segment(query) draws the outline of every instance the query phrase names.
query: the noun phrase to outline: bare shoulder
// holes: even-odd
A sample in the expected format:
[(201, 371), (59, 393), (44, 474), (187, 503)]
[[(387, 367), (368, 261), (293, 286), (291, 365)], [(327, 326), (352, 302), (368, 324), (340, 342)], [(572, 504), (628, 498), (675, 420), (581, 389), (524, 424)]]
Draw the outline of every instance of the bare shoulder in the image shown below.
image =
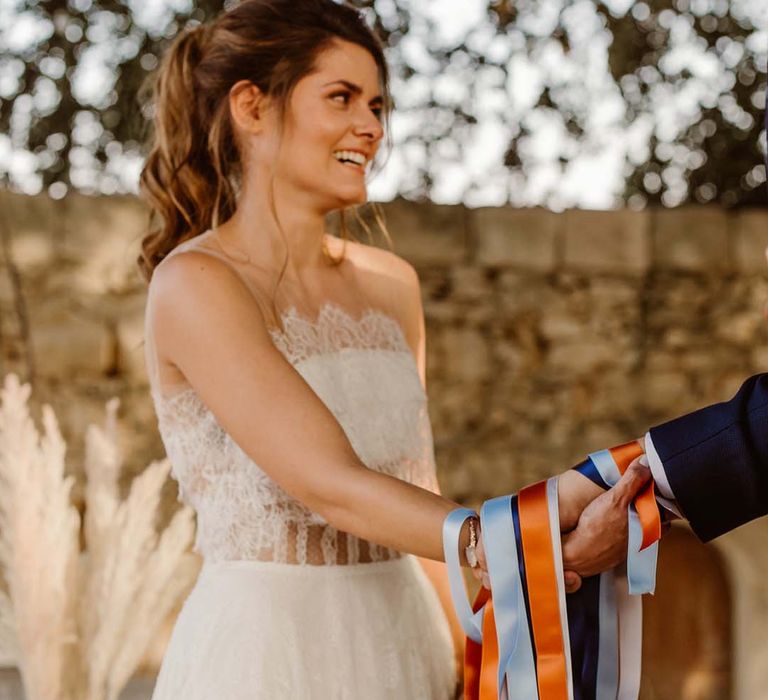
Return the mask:
[(193, 250), (176, 253), (166, 258), (155, 268), (149, 287), (150, 302), (160, 309), (177, 311), (201, 304), (207, 306), (206, 299), (214, 300), (222, 295), (234, 293), (247, 296), (248, 290), (238, 275), (222, 260), (212, 255)]
[(176, 366), (178, 354), (187, 354), (191, 349), (185, 342), (185, 338), (204, 328), (213, 335), (225, 336), (230, 328), (247, 322), (254, 336), (269, 337), (261, 314), (253, 312), (258, 306), (251, 291), (237, 273), (224, 261), (216, 257), (199, 251), (189, 250), (169, 256), (156, 267), (149, 285), (147, 307), (152, 319), (153, 330), (161, 358)]
[(347, 248), (346, 255), (348, 260), (355, 268), (360, 280), (365, 284), (365, 291), (387, 304), (387, 299), (394, 300), (399, 304), (411, 302), (414, 294), (418, 292), (419, 282), (417, 273), (413, 265), (403, 258), (391, 251), (354, 241), (347, 241)]
[(346, 255), (348, 260), (354, 268), (356, 276), (368, 297), (378, 308), (382, 308), (399, 320), (404, 330), (409, 344), (416, 352), (422, 331), (423, 316), (420, 287), (418, 275), (412, 264), (394, 252), (355, 241), (348, 241)]

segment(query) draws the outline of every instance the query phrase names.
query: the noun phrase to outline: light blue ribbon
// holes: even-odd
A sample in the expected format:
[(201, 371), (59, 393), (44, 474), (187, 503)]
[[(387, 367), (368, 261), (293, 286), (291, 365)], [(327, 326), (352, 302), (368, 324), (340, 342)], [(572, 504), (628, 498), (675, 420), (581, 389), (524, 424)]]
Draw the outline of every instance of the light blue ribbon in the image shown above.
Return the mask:
[[(638, 595), (646, 593), (653, 593), (655, 589), (658, 552), (658, 541), (640, 552), (643, 536), (642, 525), (634, 505), (630, 504), (628, 511), (628, 537), (627, 576), (630, 595)], [(603, 479), (609, 487), (613, 487), (621, 477), (619, 470), (609, 450), (603, 450), (589, 455)]]
[(484, 607), (474, 613), (468, 597), (459, 557), (460, 535), (464, 522), (470, 517), (478, 515), (475, 511), (465, 508), (457, 508), (449, 513), (444, 520), (443, 529), (443, 543), (445, 560), (448, 570), (450, 590), (456, 612), (466, 636), (477, 643), (482, 645), (482, 620)]
[(643, 536), (643, 528), (638, 514), (634, 504), (630, 504), (629, 511), (629, 537), (627, 567), (628, 588), (630, 595), (637, 595), (655, 592), (658, 551), (658, 541), (641, 551)]
[(596, 700), (616, 700), (619, 687), (619, 637), (617, 604), (615, 586), (615, 575), (613, 569), (600, 574), (599, 589), (599, 644), (596, 686)]
[(602, 450), (590, 454), (589, 457), (595, 465), (608, 488), (612, 487), (621, 479), (621, 474), (610, 451), (608, 450)]
[(489, 576), (493, 593), (493, 606), (499, 650), (498, 689), (501, 698), (505, 684), (509, 700), (536, 700), (538, 696), (536, 670), (532, 648), (523, 590), (518, 563), (518, 555), (512, 511), (512, 496), (504, 496), (484, 502), (480, 515)]

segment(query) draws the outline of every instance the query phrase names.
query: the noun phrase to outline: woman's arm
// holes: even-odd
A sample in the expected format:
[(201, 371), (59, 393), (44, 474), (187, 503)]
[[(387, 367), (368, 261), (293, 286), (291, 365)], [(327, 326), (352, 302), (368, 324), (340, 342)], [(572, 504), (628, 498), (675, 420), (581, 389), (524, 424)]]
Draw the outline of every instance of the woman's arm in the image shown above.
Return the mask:
[[(443, 561), (442, 529), (444, 518), (459, 504), (399, 479), (367, 468), (357, 456), (333, 414), (273, 344), (254, 298), (240, 278), (222, 260), (189, 250), (166, 259), (154, 272), (147, 307), (157, 347), (163, 359), (176, 365), (222, 427), (254, 462), (286, 491), (336, 528), (380, 545), (438, 561)], [(469, 541), (466, 523), (461, 535), (460, 558), (466, 566), (463, 548)]]
[[(425, 324), (419, 280), (415, 271), (408, 263), (403, 263), (401, 276), (404, 283), (401, 287), (406, 291), (403, 305), (405, 317), (404, 327), (408, 342), (414, 354), (421, 382), (426, 393), (426, 341)], [(449, 624), (453, 638), (458, 677), (462, 675), (465, 641), (465, 634), (455, 610), (450, 590), (447, 567), (445, 563), (419, 557), (420, 563), (436, 592), (440, 601)], [(440, 489), (437, 485), (435, 492), (440, 494)]]

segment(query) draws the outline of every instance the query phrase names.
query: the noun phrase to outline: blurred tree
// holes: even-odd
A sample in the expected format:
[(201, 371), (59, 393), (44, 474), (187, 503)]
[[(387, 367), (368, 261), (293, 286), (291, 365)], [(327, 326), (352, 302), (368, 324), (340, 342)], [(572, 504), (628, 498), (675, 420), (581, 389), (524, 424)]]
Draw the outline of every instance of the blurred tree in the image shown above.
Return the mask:
[[(656, 119), (646, 158), (629, 168), (625, 197), (641, 196), (652, 203), (675, 204), (689, 200), (701, 202), (717, 201), (727, 206), (767, 204), (765, 167), (755, 146), (763, 130), (766, 99), (766, 58), (768, 54), (768, 17), (764, 3), (733, 0), (674, 0), (650, 0), (633, 4), (630, 13), (613, 14), (604, 2), (599, 8), (614, 39), (609, 50), (610, 69), (627, 105), (627, 118), (631, 121), (656, 114), (666, 101), (677, 111), (668, 124)], [(762, 27), (757, 27), (756, 18), (762, 18)], [(761, 147), (765, 154), (765, 134)]]
[[(594, 168), (619, 172), (620, 181), (604, 185), (611, 204), (674, 206), (688, 201), (717, 202), (727, 206), (768, 204), (763, 161), (766, 136), (760, 136), (765, 98), (768, 48), (762, 0), (461, 0), (462, 22), (449, 22), (452, 1), (354, 0), (387, 44), (397, 108), (393, 129), (401, 176), (394, 189), (406, 197), (485, 203), (542, 204), (558, 210), (579, 203), (576, 189)], [(221, 9), (225, 1), (142, 3), (137, 0), (16, 0), (13, 22), (4, 22), (0, 8), (0, 73), (0, 133), (9, 134), (0, 151), (14, 152), (14, 167), (4, 175), (17, 188), (22, 179), (61, 197), (69, 185), (88, 191), (112, 192), (133, 188), (140, 163), (141, 141), (150, 107), (139, 108), (136, 92), (166, 43), (185, 23), (203, 21)]]
[[(53, 196), (62, 196), (68, 186), (90, 191), (116, 192), (130, 187), (131, 174), (120, 171), (130, 156), (139, 154), (147, 123), (148, 109), (141, 110), (137, 96), (145, 77), (156, 66), (164, 45), (188, 22), (201, 22), (222, 10), (224, 0), (198, 0), (193, 8), (175, 9), (178, 2), (162, 4), (103, 0), (29, 0), (10, 10), (2, 36), (0, 60), (0, 133), (9, 134), (10, 148), (22, 164), (22, 173), (36, 172), (38, 185), (51, 188)], [(77, 74), (87, 70), (92, 74), (84, 84)]]

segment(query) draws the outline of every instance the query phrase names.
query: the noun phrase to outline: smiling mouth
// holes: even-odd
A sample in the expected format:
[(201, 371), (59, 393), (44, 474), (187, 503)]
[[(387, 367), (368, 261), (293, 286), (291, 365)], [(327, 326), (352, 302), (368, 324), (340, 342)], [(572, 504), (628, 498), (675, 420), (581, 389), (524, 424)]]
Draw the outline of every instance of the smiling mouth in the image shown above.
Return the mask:
[(332, 155), (335, 159), (343, 165), (348, 165), (355, 168), (359, 173), (365, 173), (366, 167), (370, 160), (366, 154), (360, 151), (353, 149), (335, 149)]
[(334, 158), (335, 161), (340, 165), (348, 169), (354, 170), (361, 175), (365, 175), (365, 165), (360, 165), (349, 160), (344, 161)]
[(334, 160), (342, 166), (353, 169), (359, 173), (365, 174), (365, 170), (364, 166), (350, 161), (340, 161), (334, 157)]

